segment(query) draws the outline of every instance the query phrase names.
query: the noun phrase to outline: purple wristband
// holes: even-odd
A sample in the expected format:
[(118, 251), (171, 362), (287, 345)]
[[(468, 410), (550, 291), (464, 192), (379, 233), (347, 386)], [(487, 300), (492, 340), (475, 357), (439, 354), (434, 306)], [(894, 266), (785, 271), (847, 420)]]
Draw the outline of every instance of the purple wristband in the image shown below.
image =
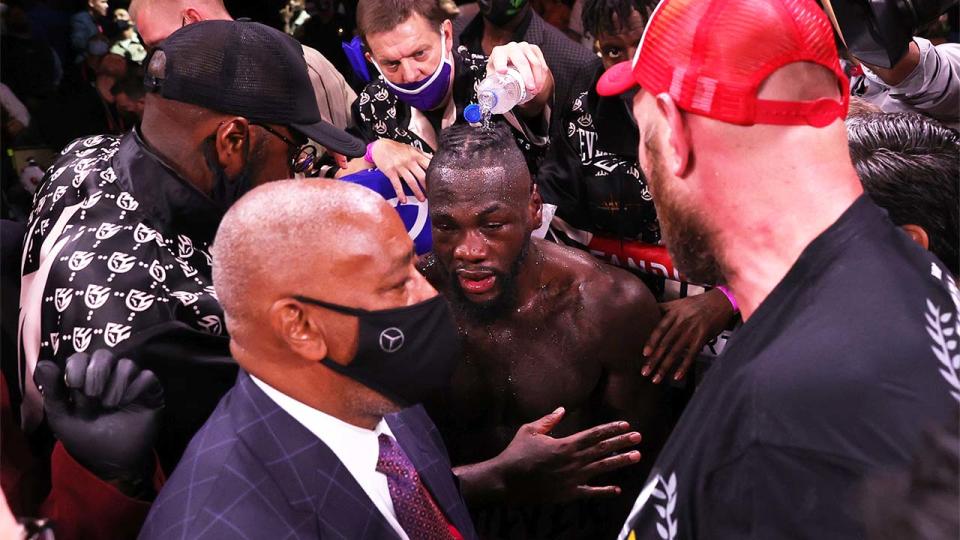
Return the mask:
[(735, 298), (728, 288), (719, 284), (716, 289), (720, 290), (726, 297), (731, 304), (735, 313), (739, 312), (739, 307), (737, 302)]
[(372, 150), (373, 146), (377, 141), (373, 141), (366, 146), (366, 151), (364, 157), (365, 161), (371, 164), (375, 165), (375, 163), (372, 154)]

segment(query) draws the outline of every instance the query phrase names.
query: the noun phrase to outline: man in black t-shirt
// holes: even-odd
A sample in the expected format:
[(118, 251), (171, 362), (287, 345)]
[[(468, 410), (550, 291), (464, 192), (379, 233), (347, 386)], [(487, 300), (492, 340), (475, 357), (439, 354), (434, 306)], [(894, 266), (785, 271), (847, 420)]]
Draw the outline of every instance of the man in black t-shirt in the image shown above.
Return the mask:
[(602, 95), (617, 95), (640, 85), (632, 102), (641, 135), (639, 163), (649, 181), (666, 245), (679, 269), (695, 281), (727, 283), (745, 321), (704, 379), (658, 459), (621, 532), (621, 538), (843, 538), (864, 536), (855, 493), (864, 475), (908, 463), (925, 427), (956, 423), (960, 417), (960, 358), (957, 354), (959, 296), (955, 282), (942, 265), (903, 234), (864, 193), (848, 155), (844, 122), (849, 96), (827, 18), (813, 0), (663, 0), (652, 16), (632, 64), (610, 68), (597, 86)]

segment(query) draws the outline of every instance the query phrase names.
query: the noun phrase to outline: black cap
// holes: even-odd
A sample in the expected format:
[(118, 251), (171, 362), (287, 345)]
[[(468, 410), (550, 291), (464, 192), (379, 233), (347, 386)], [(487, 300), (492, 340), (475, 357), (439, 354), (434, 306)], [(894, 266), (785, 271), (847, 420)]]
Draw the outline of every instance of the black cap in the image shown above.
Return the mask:
[(363, 142), (321, 119), (300, 44), (290, 36), (260, 23), (220, 20), (194, 23), (179, 29), (158, 45), (146, 62), (145, 86), (167, 99), (188, 103), (224, 113), (242, 116), (253, 122), (285, 125), (333, 151), (352, 157), (364, 156), (365, 148)]

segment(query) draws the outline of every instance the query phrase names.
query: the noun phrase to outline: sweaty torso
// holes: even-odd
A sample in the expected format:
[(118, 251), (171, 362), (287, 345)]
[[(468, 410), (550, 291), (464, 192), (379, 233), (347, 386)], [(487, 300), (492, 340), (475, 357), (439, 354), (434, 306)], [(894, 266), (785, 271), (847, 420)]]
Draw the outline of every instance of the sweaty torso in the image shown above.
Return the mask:
[[(463, 342), (463, 361), (455, 373), (449, 393), (432, 406), (430, 412), (443, 434), (455, 466), (492, 458), (505, 448), (522, 424), (538, 419), (560, 406), (566, 407), (566, 415), (551, 435), (565, 436), (613, 419), (616, 413), (604, 405), (605, 366), (611, 363), (615, 355), (635, 354), (640, 363), (639, 350), (646, 336), (637, 336), (635, 351), (624, 350), (621, 339), (607, 340), (605, 322), (617, 317), (618, 307), (604, 303), (604, 292), (614, 293), (615, 279), (602, 264), (577, 252), (546, 242), (539, 242), (541, 260), (532, 270), (539, 273), (539, 289), (531, 295), (521, 293), (522, 304), (496, 320), (481, 323), (454, 309)], [(428, 271), (428, 277), (443, 294), (448, 293), (446, 281)]]
[(569, 434), (599, 421), (599, 388), (603, 372), (599, 358), (606, 353), (597, 328), (591, 328), (588, 314), (582, 309), (576, 280), (545, 285), (531, 302), (510, 313), (508, 317), (485, 325), (459, 320), (464, 349), (464, 360), (454, 376), (451, 390), (445, 404), (443, 430), (450, 434), (451, 454), (456, 464), (471, 463), (492, 457), (504, 449), (522, 424), (537, 419), (563, 404), (568, 413), (556, 430), (557, 435)]
[[(463, 342), (463, 360), (453, 378), (450, 391), (427, 408), (443, 436), (454, 466), (471, 464), (493, 458), (506, 448), (523, 424), (535, 421), (561, 406), (567, 410), (564, 418), (549, 435), (560, 438), (613, 420), (627, 420), (645, 436), (639, 451), (645, 456), (652, 456), (664, 437), (655, 435), (650, 420), (657, 422), (662, 393), (640, 379), (641, 348), (658, 317), (656, 303), (643, 285), (621, 270), (606, 265), (581, 252), (534, 239), (539, 250), (529, 254), (540, 258), (534, 269), (539, 275), (537, 291), (520, 291), (521, 304), (497, 319), (483, 324), (454, 308)], [(477, 529), (484, 538), (591, 538), (613, 537), (647, 468), (646, 459), (639, 465), (595, 479), (600, 486), (615, 482), (625, 490), (621, 498), (589, 500), (563, 504), (499, 505), (471, 509)], [(433, 264), (427, 264), (426, 273), (440, 293), (449, 294), (448, 285)], [(624, 373), (623, 366), (636, 366), (636, 377)], [(610, 368), (620, 365), (615, 376)]]

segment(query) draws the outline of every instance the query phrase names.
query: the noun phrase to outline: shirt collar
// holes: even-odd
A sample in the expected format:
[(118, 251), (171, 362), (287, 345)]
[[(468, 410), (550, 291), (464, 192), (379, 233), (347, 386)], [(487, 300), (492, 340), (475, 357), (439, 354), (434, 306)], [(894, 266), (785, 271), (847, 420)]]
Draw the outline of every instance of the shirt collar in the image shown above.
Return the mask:
[(361, 474), (375, 470), (379, 457), (379, 434), (386, 434), (395, 440), (394, 435), (384, 417), (372, 430), (355, 426), (303, 403), (281, 392), (250, 374), (251, 380), (269, 397), (287, 413), (300, 423), (329, 447), (355, 478), (359, 478)]
[(118, 181), (123, 188), (132, 192), (141, 206), (141, 210), (158, 223), (164, 226), (167, 231), (187, 234), (192, 238), (208, 244), (212, 242), (224, 212), (216, 203), (168, 166), (158, 154), (153, 151), (142, 137), (137, 128), (124, 135), (119, 149), (113, 160), (113, 167)]

